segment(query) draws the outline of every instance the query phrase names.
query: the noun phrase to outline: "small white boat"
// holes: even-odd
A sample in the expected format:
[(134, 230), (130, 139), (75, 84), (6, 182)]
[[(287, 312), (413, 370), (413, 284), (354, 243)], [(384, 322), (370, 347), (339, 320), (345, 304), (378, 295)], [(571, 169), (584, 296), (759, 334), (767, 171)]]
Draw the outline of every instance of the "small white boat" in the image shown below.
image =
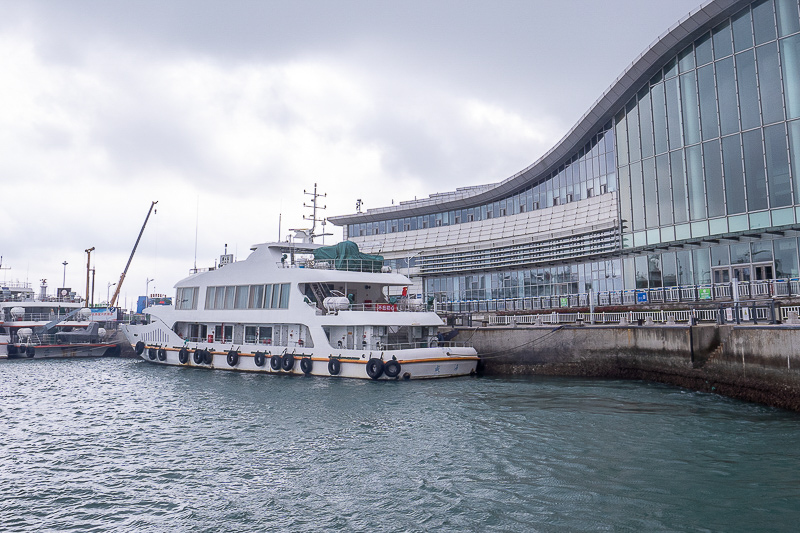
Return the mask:
[(94, 357), (120, 355), (120, 344), (111, 340), (115, 330), (101, 326), (115, 325), (117, 320), (117, 310), (85, 308), (81, 299), (68, 295), (47, 296), (45, 283), (41, 287), (41, 292), (37, 297), (27, 282), (0, 286), (0, 359), (35, 358)]
[(121, 329), (139, 356), (151, 363), (227, 370), (373, 379), (412, 379), (463, 376), (475, 373), (479, 358), (474, 348), (440, 340), (438, 329), (444, 321), (420, 301), (388, 295), (391, 287), (397, 292), (411, 284), (409, 279), (384, 267), (382, 257), (358, 253), (355, 243), (345, 242), (333, 247), (323, 247), (311, 243), (283, 242), (254, 245), (248, 259), (234, 262), (220, 261), (221, 267), (192, 274), (176, 284), (176, 297), (173, 306), (153, 306), (144, 310), (150, 321), (146, 324), (121, 325)]

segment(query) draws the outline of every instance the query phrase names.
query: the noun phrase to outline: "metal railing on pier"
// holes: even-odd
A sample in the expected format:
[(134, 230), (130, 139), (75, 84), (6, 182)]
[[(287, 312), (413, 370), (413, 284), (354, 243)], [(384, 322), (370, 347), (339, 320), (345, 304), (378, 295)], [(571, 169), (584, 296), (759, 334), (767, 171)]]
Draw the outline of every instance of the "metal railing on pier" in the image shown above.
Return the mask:
[(506, 312), (534, 311), (579, 308), (624, 306), (630, 307), (665, 304), (696, 303), (728, 303), (756, 299), (776, 299), (793, 297), (800, 297), (800, 278), (743, 282), (635, 289), (586, 293), (486, 299), (476, 300), (436, 301), (436, 311), (449, 313)]
[(554, 312), (529, 315), (490, 315), (487, 319), (488, 325), (496, 326), (515, 325), (602, 324), (673, 324), (722, 323), (774, 323), (788, 320), (791, 312), (800, 313), (800, 306), (777, 307), (771, 302), (760, 302), (752, 301), (729, 306), (701, 309), (669, 310), (651, 310), (615, 312)]

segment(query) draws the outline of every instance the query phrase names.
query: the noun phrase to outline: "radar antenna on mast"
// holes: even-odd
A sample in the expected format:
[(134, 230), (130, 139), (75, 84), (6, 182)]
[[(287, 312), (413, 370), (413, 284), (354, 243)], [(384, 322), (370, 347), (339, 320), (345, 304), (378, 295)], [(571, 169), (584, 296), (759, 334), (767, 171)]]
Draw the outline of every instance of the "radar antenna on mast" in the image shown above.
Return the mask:
[(311, 242), (313, 242), (314, 238), (323, 234), (318, 235), (315, 232), (317, 222), (323, 223), (323, 232), (324, 230), (324, 218), (317, 218), (317, 211), (326, 209), (327, 206), (318, 206), (318, 198), (322, 198), (327, 197), (327, 193), (321, 194), (317, 194), (317, 185), (315, 182), (313, 193), (304, 190), (304, 194), (311, 196), (312, 200), (310, 205), (304, 203), (303, 206), (307, 208), (311, 208), (312, 212), (311, 216), (304, 215), (302, 219), (312, 221), (312, 225), (309, 237)]

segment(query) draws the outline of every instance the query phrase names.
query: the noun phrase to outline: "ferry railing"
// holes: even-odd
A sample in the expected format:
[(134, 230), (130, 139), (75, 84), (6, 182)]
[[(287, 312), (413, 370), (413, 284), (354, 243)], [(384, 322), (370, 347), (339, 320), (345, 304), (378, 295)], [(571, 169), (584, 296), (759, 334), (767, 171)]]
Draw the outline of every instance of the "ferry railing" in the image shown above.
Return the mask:
[[(370, 344), (357, 348), (347, 348), (345, 349), (366, 350), (378, 351), (401, 350), (436, 347), (472, 347), (472, 343), (468, 342), (440, 341), (437, 339), (434, 341), (420, 341), (397, 343), (378, 343)], [(335, 349), (342, 349), (342, 347), (338, 347)]]
[(301, 268), (358, 272), (381, 273), (379, 272), (392, 273), (391, 267), (384, 266), (382, 261), (371, 260), (367, 259), (344, 259), (322, 260), (311, 259), (305, 260), (301, 259), (297, 259), (293, 262), (288, 259), (275, 263), (280, 268)]
[[(394, 303), (385, 302), (375, 303), (349, 304), (346, 308), (340, 309), (330, 309), (329, 313), (353, 311), (384, 312), (427, 312), (433, 310), (423, 301), (401, 301)], [(457, 308), (454, 301), (449, 304), (446, 310), (455, 312)]]
[[(60, 314), (42, 313), (25, 313), (18, 318), (13, 316), (10, 318), (9, 322), (18, 321), (43, 321), (62, 320), (69, 315), (65, 313)], [(72, 319), (68, 320), (69, 322), (76, 321), (82, 321), (77, 319), (77, 317), (73, 317)]]

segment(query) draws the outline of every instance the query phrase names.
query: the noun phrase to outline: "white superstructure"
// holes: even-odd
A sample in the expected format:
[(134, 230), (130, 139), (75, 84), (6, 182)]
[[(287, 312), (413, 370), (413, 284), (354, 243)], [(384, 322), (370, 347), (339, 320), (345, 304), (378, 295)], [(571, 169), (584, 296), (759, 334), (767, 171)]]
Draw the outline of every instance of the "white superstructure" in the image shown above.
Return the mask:
[(177, 283), (175, 305), (149, 307), (145, 311), (150, 317), (150, 323), (123, 326), (123, 331), (141, 358), (157, 363), (231, 370), (274, 372), (380, 379), (412, 379), (468, 375), (475, 372), (479, 357), (473, 348), (442, 341), (438, 329), (444, 322), (420, 301), (387, 296), (399, 292), (410, 283), (407, 277), (393, 272), (372, 260), (346, 259), (313, 259), (313, 251), (322, 247), (313, 244), (284, 242), (253, 245), (249, 258), (213, 270), (195, 273)]

